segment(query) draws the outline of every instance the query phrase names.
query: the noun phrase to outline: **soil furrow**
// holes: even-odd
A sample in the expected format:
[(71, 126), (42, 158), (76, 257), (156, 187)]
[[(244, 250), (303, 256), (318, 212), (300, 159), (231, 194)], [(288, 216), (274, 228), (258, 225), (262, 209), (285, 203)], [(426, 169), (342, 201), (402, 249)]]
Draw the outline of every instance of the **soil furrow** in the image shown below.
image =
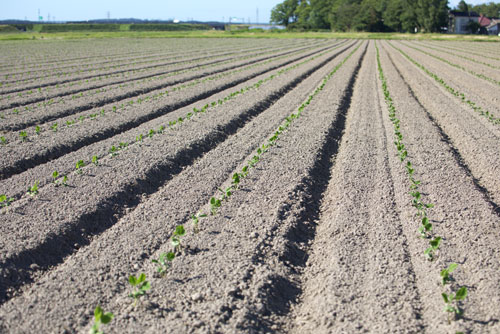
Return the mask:
[[(119, 307), (129, 308), (129, 302), (116, 296), (124, 290), (122, 279), (138, 265), (144, 265), (145, 258), (149, 258), (160, 247), (164, 244), (175, 224), (185, 221), (190, 210), (206, 203), (209, 197), (231, 174), (280, 123), (287, 116), (302, 102), (324, 76), (338, 60), (334, 60), (304, 80), (296, 87), (264, 112), (257, 116), (234, 135), (230, 137), (167, 183), (158, 191), (145, 200), (135, 209), (121, 219), (118, 223), (92, 242), (88, 247), (84, 247), (59, 266), (43, 277), (32, 287), (40, 298), (43, 294), (50, 299), (54, 310), (61, 308), (72, 310), (62, 315), (49, 311), (46, 316), (54, 321), (37, 321), (35, 316), (25, 320), (25, 324), (20, 326), (11, 321), (11, 316), (31, 302), (25, 297), (15, 298), (1, 308), (0, 317), (6, 316), (6, 320), (12, 328), (36, 328), (42, 331), (47, 329), (50, 323), (57, 323), (56, 328), (70, 328), (70, 331), (77, 331), (88, 323), (87, 309), (80, 306), (65, 305), (68, 301), (81, 300), (76, 304), (112, 303)], [(82, 287), (78, 292), (66, 288), (57, 295), (50, 294), (54, 281), (49, 278), (54, 276)], [(102, 282), (97, 286), (91, 281), (95, 273), (118, 278), (114, 281)], [(139, 249), (136, 243), (131, 243), (128, 236), (143, 240)], [(100, 260), (89, 266), (88, 258), (99, 258)], [(161, 279), (157, 277), (153, 286), (163, 285)], [(241, 103), (234, 100), (227, 108), (232, 108)], [(185, 252), (196, 252), (196, 248), (190, 246)], [(159, 312), (167, 311), (162, 307), (158, 307)], [(61, 296), (72, 295), (70, 299)], [(111, 243), (117, 247), (108, 247)], [(143, 224), (145, 218), (149, 223)], [(73, 268), (81, 268), (77, 272)], [(105, 291), (113, 291), (112, 295)]]
[(456, 147), (459, 153), (455, 156), (455, 160), (459, 161), (463, 159), (466, 170), (470, 170), (478, 189), (487, 189), (482, 191), (486, 199), (495, 211), (498, 211), (498, 203), (500, 203), (500, 181), (497, 176), (500, 172), (500, 158), (498, 154), (498, 143), (500, 139), (500, 131), (497, 126), (489, 123), (482, 117), (470, 110), (456, 98), (436, 88), (432, 99), (427, 98), (429, 89), (428, 79), (413, 67), (407, 67), (408, 62), (396, 53), (389, 54), (390, 60), (392, 61), (419, 102), (432, 118), (436, 120), (449, 138), (453, 144), (448, 147)]
[[(467, 143), (473, 147), (473, 151), (469, 148), (463, 148), (467, 155), (472, 151), (480, 153), (478, 155), (467, 159), (474, 165), (477, 175), (483, 175), (483, 177), (474, 175), (474, 174), (452, 139), (445, 131), (438, 121), (426, 107), (422, 103), (416, 94), (394, 62), (390, 54), (388, 59), (406, 87), (410, 95), (424, 112), (428, 118), (436, 128), (441, 137), (441, 140), (447, 144), (456, 162), (463, 170), (467, 176), (471, 178), (477, 190), (483, 194), (485, 201), (489, 203), (495, 213), (500, 216), (500, 208), (493, 197), (500, 198), (500, 194), (494, 190), (500, 187), (495, 185), (496, 178), (492, 179), (493, 182), (487, 182), (489, 187), (495, 194), (495, 196), (482, 184), (480, 180), (488, 179), (487, 174), (497, 175), (495, 171), (500, 169), (500, 163), (495, 163), (494, 158), (497, 155), (493, 151), (487, 152), (488, 145), (484, 143), (475, 143), (471, 145), (471, 141), (475, 142), (463, 129), (469, 129), (475, 126), (470, 122), (455, 122), (452, 123), (456, 126), (463, 123), (462, 130), (459, 134), (454, 131), (453, 137), (460, 142), (460, 147), (466, 143), (458, 138), (467, 139)], [(491, 172), (485, 172), (484, 166), (489, 166), (493, 167)], [(495, 136), (487, 138), (490, 140), (498, 141), (500, 138)], [(449, 120), (441, 118), (446, 126)], [(476, 129), (476, 133), (483, 131), (485, 129)]]
[[(242, 66), (246, 66), (299, 51), (304, 50), (308, 50), (311, 48), (301, 48), (283, 52), (266, 56), (262, 56), (252, 60), (246, 61), (239, 61), (235, 64), (230, 64), (223, 67), (211, 71), (207, 71), (184, 78), (170, 82), (166, 85), (171, 85), (193, 80), (205, 76), (224, 71), (228, 71)], [(138, 89), (130, 91), (124, 94), (108, 97), (104, 96), (104, 100), (96, 101), (96, 97), (92, 95), (91, 99), (94, 103), (93, 107), (98, 107), (107, 104), (107, 103), (119, 101), (123, 99), (136, 96), (166, 87), (165, 83), (154, 85), (150, 87), (141, 87)], [(0, 107), (0, 110), (3, 110), (16, 107), (21, 107), (49, 99), (62, 98), (72, 94), (83, 92), (88, 90), (88, 88), (79, 89), (69, 92), (58, 92), (52, 95), (21, 102), (13, 102), (8, 105)], [(156, 77), (160, 77), (166, 74), (178, 71), (176, 70), (169, 70), (163, 72), (132, 79), (131, 81), (135, 81), (140, 82), (145, 79)], [(117, 87), (121, 88), (120, 83), (123, 82), (119, 80), (117, 81), (113, 81), (112, 85), (107, 84), (94, 87), (91, 89), (96, 89), (104, 87)], [(73, 107), (73, 109), (77, 109), (77, 112), (90, 109), (90, 108), (85, 106)], [(38, 123), (46, 122), (48, 120), (42, 119)], [(191, 66), (186, 69), (192, 68), (197, 69)], [(203, 64), (207, 66), (211, 64)], [(127, 82), (131, 79), (127, 79)]]
[[(454, 88), (465, 94), (465, 96), (496, 116), (500, 115), (500, 97), (498, 93), (498, 86), (482, 79), (478, 78), (467, 72), (457, 70), (451, 66), (424, 54), (422, 54), (398, 42), (391, 42), (421, 64), (437, 75)], [(476, 88), (481, 87), (481, 89)]]
[[(245, 124), (251, 118), (263, 111), (306, 78), (336, 57), (329, 54), (326, 60), (322, 60), (311, 68), (299, 69), (295, 76), (281, 79), (282, 85), (268, 92), (248, 109), (233, 111), (223, 115), (215, 114), (219, 120), (215, 128), (200, 123), (201, 131), (194, 133), (184, 131), (166, 135), (172, 141), (164, 144), (171, 148), (167, 151), (168, 155), (158, 161), (153, 161), (147, 164), (142, 163), (134, 168), (130, 165), (140, 163), (134, 159), (119, 166), (113, 166), (112, 170), (104, 170), (93, 177), (102, 187), (91, 201), (97, 201), (98, 205), (92, 206), (88, 200), (85, 208), (80, 208), (75, 200), (85, 194), (96, 192), (87, 188), (95, 189), (96, 184), (89, 184), (75, 179), (76, 183), (83, 182), (83, 185), (65, 189), (64, 204), (60, 207), (39, 199), (23, 202), (13, 206), (6, 214), (9, 224), (20, 224), (26, 227), (14, 241), (3, 240), (0, 269), (2, 267), (2, 299), (7, 300), (7, 289), (31, 281), (32, 267), (45, 268), (58, 263), (67, 255), (74, 252), (76, 244), (88, 244), (90, 235), (101, 232), (113, 225), (121, 214), (124, 206), (131, 207), (136, 205), (141, 193), (155, 191), (167, 180), (205, 153), (212, 149)], [(40, 221), (48, 220), (57, 225), (35, 235), (31, 232), (27, 233), (32, 227), (27, 226), (23, 218), (27, 215), (33, 218), (40, 216)], [(113, 184), (113, 176), (120, 168), (129, 173), (132, 179), (125, 177)], [(113, 161), (122, 161), (135, 152), (138, 148), (132, 147)], [(45, 187), (42, 198), (61, 191), (54, 187)], [(153, 142), (151, 146), (141, 148), (141, 154), (157, 152), (154, 147), (159, 143)], [(85, 174), (94, 175), (96, 167), (91, 167)], [(10, 275), (19, 275), (14, 280)], [(82, 228), (89, 232), (82, 234)], [(35, 237), (31, 242), (25, 239)], [(8, 228), (5, 224), (2, 228)], [(22, 245), (18, 243), (23, 240)]]
[(402, 233), (399, 218), (394, 207), (394, 196), (388, 164), (387, 143), (381, 118), (381, 108), (374, 109), (373, 101), (378, 101), (378, 89), (374, 47), (373, 43), (359, 74), (347, 120), (348, 125), (342, 140), (339, 154), (331, 157), (329, 184), (321, 205), (321, 212), (316, 235), (311, 247), (311, 253), (301, 279), (303, 293), (292, 317), (288, 321), (288, 332), (295, 333), (367, 332), (396, 333), (421, 332), (423, 328), (420, 318), (420, 300), (405, 237)]
[[(448, 144), (442, 140), (441, 134), (412, 96), (384, 52), (381, 58), (389, 89), (400, 119), (400, 126), (410, 158), (416, 172), (415, 178), (422, 182), (419, 188), (426, 201), (435, 205), (428, 214), (433, 226), (433, 233), (443, 238), (437, 258), (433, 263), (425, 259), (424, 251), (428, 246), (428, 240), (417, 238), (417, 229), (420, 223), (415, 217), (415, 209), (411, 204), (411, 198), (408, 194), (409, 184), (405, 169), (397, 157), (397, 151), (393, 144), (389, 150), (394, 158), (390, 160), (391, 170), (393, 175), (396, 203), (401, 212), (401, 218), (409, 224), (403, 224), (413, 259), (419, 290), (423, 291), (423, 317), (427, 325), (427, 331), (431, 333), (456, 331), (493, 333), (498, 331), (500, 296), (497, 287), (499, 283), (498, 275), (494, 275), (500, 268), (500, 253), (495, 245), (500, 235), (500, 219), (493, 211), (464, 169), (457, 163)], [(453, 274), (452, 288), (456, 289), (460, 286), (467, 286), (469, 293), (462, 305), (465, 311), (465, 316), (448, 324), (441, 293), (449, 292), (449, 288), (441, 287), (439, 272), (451, 263), (459, 264), (458, 268)], [(383, 120), (389, 124), (387, 115)], [(488, 299), (488, 304), (483, 303), (484, 299)], [(404, 68), (400, 67), (399, 71), (404, 72)], [(388, 52), (395, 55), (393, 49)], [(391, 125), (386, 125), (389, 132)]]
[[(200, 88), (192, 89), (181, 96), (174, 96), (167, 102), (160, 106), (156, 106), (147, 112), (143, 111), (139, 113), (136, 112), (130, 115), (127, 112), (121, 113), (124, 117), (120, 120), (117, 118), (109, 123), (101, 123), (101, 129), (97, 129), (95, 125), (90, 124), (86, 127), (80, 127), (69, 129), (73, 134), (73, 138), (63, 137), (50, 138), (50, 133), (48, 139), (49, 143), (38, 140), (30, 144), (29, 151), (24, 148), (21, 150), (22, 158), (13, 156), (14, 159), (9, 161), (2, 161), (2, 165), (0, 171), (0, 179), (5, 179), (28, 169), (60, 157), (79, 148), (98, 142), (135, 127), (145, 122), (169, 113), (173, 110), (178, 109), (202, 99), (252, 79), (258, 76), (302, 59), (308, 56), (300, 56), (300, 57), (273, 65), (263, 70), (242, 75), (236, 79), (231, 78), (222, 83), (213, 86), (200, 93)], [(6, 147), (7, 151), (11, 154), (21, 147)], [(334, 58), (337, 54), (329, 55), (330, 59)]]

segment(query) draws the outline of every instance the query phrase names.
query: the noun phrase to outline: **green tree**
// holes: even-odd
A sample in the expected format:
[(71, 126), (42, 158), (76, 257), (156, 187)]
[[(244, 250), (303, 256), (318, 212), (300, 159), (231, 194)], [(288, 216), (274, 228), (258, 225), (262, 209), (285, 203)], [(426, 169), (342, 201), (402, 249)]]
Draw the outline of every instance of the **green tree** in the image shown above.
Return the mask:
[(469, 5), (463, 0), (461, 0), (458, 4), (457, 8), (459, 11), (468, 13), (469, 11)]
[(284, 2), (277, 5), (272, 9), (271, 14), (271, 22), (277, 24), (283, 25), (287, 27), (291, 23), (296, 22), (297, 19), (296, 14), (296, 10), (299, 4), (299, 0), (285, 0)]
[(442, 27), (447, 26), (448, 6), (448, 0), (416, 0), (416, 10), (417, 22), (419, 27), (422, 32), (440, 32)]

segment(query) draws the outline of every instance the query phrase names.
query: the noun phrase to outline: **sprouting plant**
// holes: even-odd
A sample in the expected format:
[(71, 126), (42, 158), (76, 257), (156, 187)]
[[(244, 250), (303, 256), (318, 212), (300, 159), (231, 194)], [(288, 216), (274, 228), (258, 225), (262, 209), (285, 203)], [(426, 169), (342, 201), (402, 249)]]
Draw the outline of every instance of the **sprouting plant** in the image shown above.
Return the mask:
[(458, 265), (456, 263), (452, 263), (445, 269), (441, 270), (440, 275), (442, 279), (442, 284), (445, 285), (449, 282), (451, 281), (450, 274), (456, 269)]
[(217, 198), (213, 197), (210, 200), (211, 210), (211, 214), (214, 215), (217, 213), (218, 208), (220, 208), (222, 204), (220, 199), (215, 199)]
[(463, 315), (463, 310), (458, 306), (458, 302), (464, 300), (467, 295), (467, 287), (461, 287), (455, 294), (451, 293), (450, 294), (442, 293), (442, 297), (446, 305), (445, 306), (444, 311), (448, 313), (448, 322), (450, 325), (453, 315), (454, 319)]
[(91, 158), (93, 159), (91, 160), (94, 165), (98, 166), (98, 164), (99, 164), (97, 155), (95, 155)]
[(129, 283), (132, 285), (133, 289), (132, 293), (129, 294), (129, 298), (130, 297), (134, 299), (134, 306), (136, 305), (138, 298), (144, 295), (151, 287), (150, 283), (146, 280), (146, 275), (142, 272), (137, 279), (134, 275), (129, 275)]
[(430, 233), (432, 230), (432, 225), (429, 221), (428, 217), (423, 217), (421, 223), (422, 221), (422, 225), (421, 225), (418, 230), (422, 238), (426, 238), (430, 237)]
[(94, 311), (94, 323), (91, 329), (90, 334), (103, 334), (103, 332), (99, 329), (102, 324), (108, 324), (112, 320), (114, 316), (113, 313), (109, 312), (104, 313), (104, 312), (100, 306), (97, 306)]
[(119, 146), (120, 151), (121, 149), (125, 149), (128, 145), (129, 144), (125, 142), (121, 142), (120, 141)]
[(235, 190), (236, 189), (237, 189), (240, 182), (240, 174), (238, 173), (234, 173), (232, 177), (232, 184)]
[(10, 198), (6, 196), (8, 195), (3, 194), (1, 195), (0, 196), (0, 206), (2, 207), (6, 207), (10, 205), (14, 200), (14, 198)]
[(35, 128), (35, 133), (38, 134), (39, 134), (41, 130), (40, 126), (37, 125)]
[(4, 145), (8, 144), (7, 143), (7, 141), (5, 137), (4, 136), (0, 136), (0, 142)]
[(31, 196), (34, 196), (38, 194), (38, 189), (39, 191), (38, 187), (39, 181), (35, 181), (34, 185), (28, 188), (27, 193), (28, 194)]
[(55, 132), (57, 132), (58, 123), (54, 123), (51, 127), (51, 129)]
[(111, 156), (112, 157), (116, 156), (118, 153), (118, 149), (113, 145), (110, 149), (109, 151)]
[(83, 160), (79, 160), (76, 164), (76, 169), (78, 174), (81, 174), (82, 173), (82, 169), (85, 165), (85, 162)]
[(171, 252), (167, 252), (169, 253), (162, 253), (159, 257), (158, 259), (154, 259), (153, 258), (152, 263), (158, 264), (157, 271), (161, 276), (164, 276), (174, 258), (175, 258), (175, 253)]
[(153, 137), (154, 133), (155, 135), (155, 130), (151, 129), (150, 129), (148, 133), (148, 135), (150, 138)]
[(199, 231), (199, 222), (200, 218), (207, 217), (207, 215), (199, 212), (199, 213), (195, 215), (193, 213), (191, 216), (192, 221), (193, 225), (194, 233), (198, 233)]
[(440, 237), (436, 237), (430, 241), (429, 244), (430, 245), (424, 252), (428, 260), (433, 261), (435, 257), (435, 252), (439, 249), (442, 238)]
[(58, 171), (54, 171), (52, 174), (53, 182), (56, 186), (58, 185), (57, 182), (57, 178), (59, 177), (59, 173)]
[(217, 189), (222, 193), (222, 199), (220, 200), (224, 200), (228, 198), (232, 195), (232, 187), (229, 187), (224, 190), (220, 188)]
[(19, 135), (21, 139), (22, 143), (23, 142), (27, 140), (27, 132), (25, 131), (20, 131)]
[(142, 142), (143, 138), (143, 134), (139, 134), (141, 135), (136, 136), (136, 141), (138, 142)]
[(181, 239), (185, 234), (186, 233), (183, 225), (178, 225), (173, 233), (171, 242), (174, 247), (174, 252), (181, 252), (182, 250), (182, 241)]

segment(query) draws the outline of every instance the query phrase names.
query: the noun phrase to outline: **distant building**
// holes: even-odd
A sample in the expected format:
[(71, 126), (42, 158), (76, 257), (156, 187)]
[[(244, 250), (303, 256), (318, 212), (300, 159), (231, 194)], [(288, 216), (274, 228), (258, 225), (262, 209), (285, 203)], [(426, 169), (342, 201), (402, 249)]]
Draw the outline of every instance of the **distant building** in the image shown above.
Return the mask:
[(452, 10), (449, 12), (449, 16), (448, 33), (463, 34), (471, 33), (468, 27), (471, 22), (476, 22), (478, 25), (480, 16), (475, 12), (464, 12)]
[(498, 19), (492, 19), (489, 25), (486, 27), (488, 34), (493, 35), (499, 35), (500, 37), (500, 20)]

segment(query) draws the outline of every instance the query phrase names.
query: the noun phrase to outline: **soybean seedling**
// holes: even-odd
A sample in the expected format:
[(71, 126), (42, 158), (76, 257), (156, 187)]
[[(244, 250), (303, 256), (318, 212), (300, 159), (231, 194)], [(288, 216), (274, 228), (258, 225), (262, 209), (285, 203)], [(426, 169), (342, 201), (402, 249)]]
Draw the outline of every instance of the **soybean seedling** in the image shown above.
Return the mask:
[(455, 294), (451, 293), (450, 294), (442, 293), (442, 297), (446, 305), (445, 306), (444, 311), (448, 313), (448, 324), (451, 324), (451, 320), (452, 314), (456, 318), (463, 314), (463, 310), (459, 309), (458, 302), (465, 299), (467, 295), (467, 287), (461, 287)]
[(25, 131), (20, 131), (19, 135), (21, 139), (22, 143), (23, 142), (27, 140), (27, 132)]
[(0, 143), (1, 141), (2, 145), (6, 145), (7, 143), (7, 141), (5, 137), (3, 136), (0, 137)]
[(199, 213), (195, 215), (193, 214), (192, 213), (191, 217), (193, 225), (194, 233), (198, 233), (199, 231), (199, 219), (208, 216), (205, 214)]
[(36, 135), (37, 134), (39, 134), (41, 130), (40, 126), (37, 125), (35, 128)]
[(8, 207), (14, 200), (14, 198), (8, 198), (7, 195), (3, 194), (1, 195), (0, 196), (0, 207)]
[(55, 132), (57, 132), (58, 123), (54, 123), (51, 127), (51, 129)]
[(137, 279), (134, 275), (129, 275), (129, 283), (132, 285), (133, 289), (132, 293), (129, 294), (129, 298), (130, 297), (134, 299), (134, 306), (136, 305), (138, 298), (144, 295), (151, 287), (150, 283), (146, 280), (146, 275), (142, 272)]
[(448, 267), (448, 268), (441, 270), (440, 275), (442, 279), (442, 284), (445, 285), (448, 283), (452, 280), (450, 276), (451, 273), (456, 269), (458, 265), (455, 263), (451, 263)]
[(56, 186), (58, 186), (57, 179), (59, 177), (59, 173), (58, 171), (54, 171), (52, 174), (53, 182)]
[(28, 188), (27, 194), (29, 194), (31, 196), (36, 196), (34, 195), (38, 194), (38, 187), (39, 181), (35, 181), (34, 185)]
[(181, 238), (185, 235), (185, 230), (183, 225), (178, 225), (175, 230), (172, 236), (171, 242), (174, 247), (174, 252), (182, 252), (182, 242)]
[(78, 174), (81, 174), (82, 173), (82, 169), (85, 165), (85, 162), (83, 160), (79, 160), (76, 164), (76, 169)]
[(222, 193), (222, 199), (220, 200), (224, 200), (230, 197), (232, 194), (231, 189), (232, 191), (232, 187), (229, 187), (224, 190), (220, 188), (217, 189)]
[(210, 200), (211, 210), (211, 214), (214, 215), (217, 213), (218, 208), (220, 208), (222, 203), (221, 204), (221, 200), (217, 199), (214, 197), (213, 196)]
[(114, 316), (113, 313), (109, 312), (104, 313), (104, 312), (100, 306), (97, 306), (94, 311), (94, 323), (91, 329), (90, 334), (103, 334), (103, 332), (98, 328), (103, 324), (108, 324), (112, 320)]
[(439, 248), (442, 238), (440, 237), (436, 237), (428, 243), (431, 245), (424, 251), (424, 253), (429, 261), (433, 261), (435, 257), (435, 253)]
[(154, 259), (153, 258), (152, 263), (158, 264), (157, 271), (161, 276), (164, 276), (174, 258), (175, 258), (175, 253), (171, 252), (167, 252), (169, 253), (162, 253), (159, 257), (159, 259)]
[(97, 164), (99, 164), (97, 155), (94, 155), (92, 158), (92, 163), (97, 166), (99, 165)]

